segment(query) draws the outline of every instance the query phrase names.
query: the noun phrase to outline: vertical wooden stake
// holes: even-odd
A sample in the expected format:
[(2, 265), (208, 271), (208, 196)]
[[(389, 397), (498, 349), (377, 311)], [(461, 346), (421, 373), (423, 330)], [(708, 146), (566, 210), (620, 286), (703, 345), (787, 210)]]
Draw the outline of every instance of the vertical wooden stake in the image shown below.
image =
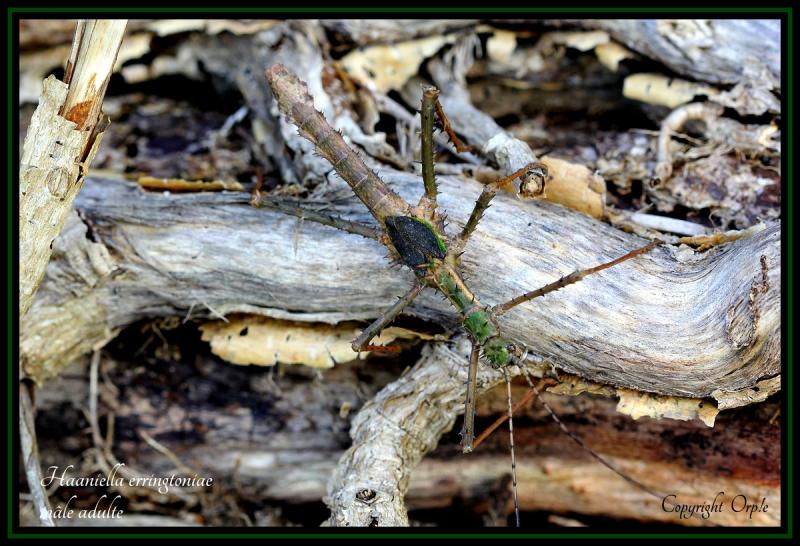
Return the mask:
[(97, 150), (106, 125), (101, 114), (102, 101), (120, 48), (127, 20), (94, 20), (79, 22), (63, 83), (52, 76), (45, 80), (39, 105), (34, 113), (23, 145), (20, 164), (19, 211), (20, 260), (19, 317), (27, 313), (50, 258), (52, 241), (58, 236), (72, 207), (72, 202), (80, 189), (88, 166)]

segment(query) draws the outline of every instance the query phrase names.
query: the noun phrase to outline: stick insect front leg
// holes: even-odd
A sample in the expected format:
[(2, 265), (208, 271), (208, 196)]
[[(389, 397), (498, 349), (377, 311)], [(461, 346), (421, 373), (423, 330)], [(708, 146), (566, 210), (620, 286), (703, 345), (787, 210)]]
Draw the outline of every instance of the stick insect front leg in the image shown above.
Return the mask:
[(423, 87), (423, 95), (420, 113), (421, 117), (421, 151), (423, 183), (425, 191), (418, 204), (427, 219), (432, 220), (437, 206), (437, 186), (434, 171), (434, 147), (433, 136), (435, 109), (434, 105), (440, 92), (435, 87), (427, 85)]
[(491, 202), (499, 190), (518, 178), (523, 177), (529, 177), (537, 174), (541, 168), (539, 163), (534, 162), (529, 164), (509, 175), (488, 184), (484, 187), (474, 206), (469, 218), (462, 231), (457, 237), (454, 244), (460, 252), (462, 250), (473, 233)]
[(434, 140), (433, 136), (435, 118), (438, 117), (443, 130), (456, 149), (456, 153), (470, 152), (475, 150), (474, 146), (464, 144), (455, 133), (449, 121), (439, 100), (440, 91), (436, 87), (428, 85), (423, 85), (423, 97), (420, 111), (421, 121), (421, 140), (422, 170), (425, 193), (417, 204), (427, 218), (432, 221), (436, 220), (435, 216), (437, 204), (437, 186), (434, 173)]

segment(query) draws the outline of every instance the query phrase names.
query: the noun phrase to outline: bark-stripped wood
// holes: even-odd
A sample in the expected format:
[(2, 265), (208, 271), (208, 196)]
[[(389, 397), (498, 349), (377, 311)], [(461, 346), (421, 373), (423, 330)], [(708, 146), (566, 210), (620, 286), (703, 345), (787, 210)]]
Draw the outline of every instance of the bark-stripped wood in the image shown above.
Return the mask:
[[(26, 371), (39, 382), (53, 376), (77, 357), (111, 338), (116, 330), (142, 318), (173, 315), (214, 316), (239, 311), (303, 320), (336, 321), (375, 318), (410, 285), (413, 273), (391, 268), (380, 243), (269, 210), (250, 208), (247, 194), (225, 192), (170, 196), (144, 192), (135, 184), (106, 179), (89, 181), (75, 204), (86, 225), (75, 218), (54, 247), (55, 255), (33, 313), (21, 323), (21, 358)], [(593, 381), (658, 393), (695, 397), (735, 398), (741, 390), (744, 404), (753, 402), (745, 392), (780, 372), (780, 223), (760, 232), (701, 254), (665, 247), (504, 314), (499, 323), (506, 336), (529, 347), (557, 367)], [(556, 205), (525, 202), (500, 194), (466, 249), (463, 268), (480, 299), (492, 305), (581, 268), (610, 260), (643, 245), (643, 240)], [(461, 229), (482, 186), (469, 180), (440, 177), (440, 202), (448, 212), (452, 233)], [(421, 318), (454, 326), (457, 318), (448, 303), (431, 293), (420, 296), (406, 312)], [(381, 176), (405, 199), (418, 198), (422, 190), (418, 177), (386, 170)], [(368, 214), (354, 198), (326, 211), (368, 222)]]
[(72, 203), (82, 186), (83, 178), (97, 150), (105, 127), (100, 115), (103, 97), (121, 44), (126, 20), (101, 21), (80, 21), (77, 27), (72, 52), (68, 61), (64, 83), (51, 76), (46, 79), (39, 106), (35, 112), (23, 146), (20, 160), (19, 217), (20, 256), (19, 311), (20, 317), (27, 312), (49, 260), (53, 241), (60, 232), (72, 208)]

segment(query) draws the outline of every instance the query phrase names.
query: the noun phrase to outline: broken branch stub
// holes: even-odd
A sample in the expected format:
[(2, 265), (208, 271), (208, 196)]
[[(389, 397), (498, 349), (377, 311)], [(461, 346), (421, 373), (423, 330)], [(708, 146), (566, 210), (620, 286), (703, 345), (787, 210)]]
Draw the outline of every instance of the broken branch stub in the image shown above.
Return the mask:
[(19, 293), (19, 315), (23, 317), (29, 308), (51, 256), (52, 242), (61, 231), (75, 197), (80, 190), (88, 167), (97, 151), (105, 126), (100, 114), (103, 96), (119, 49), (126, 24), (126, 20), (110, 21), (81, 21), (77, 28), (64, 83), (51, 76), (44, 81), (44, 88), (23, 145), (20, 162), (19, 217), (20, 276)]

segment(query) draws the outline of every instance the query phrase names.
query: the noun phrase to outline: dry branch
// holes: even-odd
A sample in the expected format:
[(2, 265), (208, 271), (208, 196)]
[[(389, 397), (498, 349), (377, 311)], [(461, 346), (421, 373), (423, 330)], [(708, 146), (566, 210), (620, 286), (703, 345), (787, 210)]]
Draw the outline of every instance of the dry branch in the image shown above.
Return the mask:
[(46, 527), (54, 527), (55, 523), (51, 515), (51, 507), (47, 497), (47, 493), (42, 485), (42, 477), (35, 426), (34, 406), (27, 385), (20, 383), (19, 388), (20, 401), (19, 408), (19, 425), (20, 447), (29, 488), (39, 525)]
[[(379, 243), (275, 212), (248, 207), (247, 194), (225, 192), (167, 196), (143, 192), (137, 185), (108, 179), (88, 182), (75, 204), (86, 224), (75, 217), (55, 246), (55, 255), (33, 313), (22, 323), (21, 356), (25, 371), (39, 382), (53, 376), (77, 357), (110, 339), (115, 331), (142, 318), (174, 315), (217, 316), (235, 312), (250, 312), (295, 320), (335, 322), (376, 318), (410, 284), (410, 271), (391, 269)], [(506, 334), (561, 369), (593, 381), (657, 393), (692, 397), (729, 396), (780, 374), (780, 223), (762, 231), (699, 255), (688, 249), (663, 248), (528, 305), (520, 306), (502, 317), (500, 326)], [(643, 244), (642, 240), (557, 205), (523, 202), (502, 194), (465, 251), (465, 270), (481, 299), (491, 305), (550, 282), (571, 271), (613, 259)], [(481, 185), (469, 180), (441, 177), (441, 201), (448, 212), (452, 230), (462, 227)], [(413, 316), (454, 326), (454, 316), (447, 303), (427, 293), (408, 309)], [(418, 177), (389, 171), (381, 174), (403, 198), (414, 199), (421, 190)], [(352, 200), (325, 211), (364, 221), (367, 217), (363, 205)]]
[(27, 312), (49, 260), (52, 242), (60, 232), (72, 207), (72, 202), (82, 186), (84, 176), (97, 150), (105, 127), (101, 120), (100, 112), (102, 101), (121, 42), (126, 20), (112, 21), (81, 21), (78, 25), (63, 83), (51, 75), (45, 82), (39, 106), (35, 112), (23, 146), (20, 164), (19, 222), (20, 238), (20, 258), (19, 315), (23, 316)]

